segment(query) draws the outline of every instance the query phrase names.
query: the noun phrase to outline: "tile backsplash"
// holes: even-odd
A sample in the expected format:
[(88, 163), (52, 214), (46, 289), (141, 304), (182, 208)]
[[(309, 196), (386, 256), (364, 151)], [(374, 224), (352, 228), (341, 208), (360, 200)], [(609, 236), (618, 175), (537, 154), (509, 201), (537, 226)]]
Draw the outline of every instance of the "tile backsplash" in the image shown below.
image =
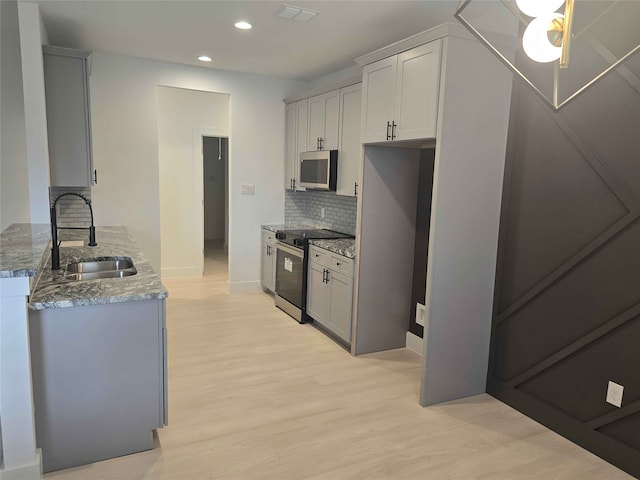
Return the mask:
[[(309, 224), (321, 228), (326, 228), (354, 235), (356, 230), (357, 199), (353, 197), (339, 196), (332, 192), (308, 190), (303, 192), (285, 191), (285, 224)], [(325, 209), (324, 219), (321, 215), (321, 208)]]
[[(58, 226), (63, 227), (89, 227), (91, 223), (90, 211), (85, 202), (81, 199), (75, 196), (67, 196), (60, 199), (57, 204)], [(50, 203), (52, 205), (54, 200), (60, 195), (67, 192), (77, 193), (86, 197), (91, 200), (91, 187), (49, 187)]]

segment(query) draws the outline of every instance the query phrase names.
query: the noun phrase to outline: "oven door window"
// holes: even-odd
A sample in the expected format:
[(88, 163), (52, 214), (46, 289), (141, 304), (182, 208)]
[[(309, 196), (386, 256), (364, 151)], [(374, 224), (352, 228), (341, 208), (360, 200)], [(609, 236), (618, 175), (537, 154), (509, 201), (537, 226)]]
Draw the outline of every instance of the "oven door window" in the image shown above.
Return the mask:
[(297, 307), (302, 309), (303, 272), (303, 258), (299, 257), (281, 249), (277, 249), (276, 284), (275, 290), (277, 294)]

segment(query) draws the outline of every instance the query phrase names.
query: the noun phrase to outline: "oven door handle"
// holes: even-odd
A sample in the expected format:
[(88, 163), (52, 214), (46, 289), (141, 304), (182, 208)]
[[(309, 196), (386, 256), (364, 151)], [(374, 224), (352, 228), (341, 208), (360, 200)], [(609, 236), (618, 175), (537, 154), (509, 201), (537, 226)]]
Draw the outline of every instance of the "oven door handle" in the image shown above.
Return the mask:
[(300, 249), (295, 248), (279, 242), (276, 245), (277, 249), (299, 258), (304, 258), (304, 251)]

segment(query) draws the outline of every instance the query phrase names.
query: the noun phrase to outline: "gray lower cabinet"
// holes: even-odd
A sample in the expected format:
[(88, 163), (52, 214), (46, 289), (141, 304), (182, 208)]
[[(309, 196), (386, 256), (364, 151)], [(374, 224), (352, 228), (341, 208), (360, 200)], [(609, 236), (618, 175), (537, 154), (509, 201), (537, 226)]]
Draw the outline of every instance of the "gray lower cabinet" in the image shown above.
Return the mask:
[(88, 60), (91, 52), (59, 47), (43, 46), (43, 59), (50, 172), (50, 186), (90, 186), (97, 181), (97, 174), (92, 165), (92, 152), (89, 92), (89, 71)]
[(316, 322), (333, 333), (347, 344), (351, 343), (353, 299), (353, 280), (354, 264), (353, 260), (311, 245), (309, 252), (306, 313)]
[(275, 263), (276, 265), (275, 233), (266, 229), (262, 229), (261, 248), (261, 283), (263, 288), (273, 292), (275, 291)]
[(151, 449), (153, 441), (152, 431), (167, 424), (167, 382), (165, 300), (150, 300), (100, 305), (40, 310), (31, 310), (29, 315), (37, 446), (42, 449), (43, 469), (48, 472)]

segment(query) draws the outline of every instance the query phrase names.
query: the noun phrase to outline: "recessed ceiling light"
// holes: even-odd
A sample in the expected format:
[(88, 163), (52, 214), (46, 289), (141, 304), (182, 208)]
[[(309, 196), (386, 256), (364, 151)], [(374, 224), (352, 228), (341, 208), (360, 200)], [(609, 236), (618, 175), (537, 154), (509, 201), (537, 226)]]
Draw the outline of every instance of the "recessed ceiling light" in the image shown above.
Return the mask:
[(203, 62), (211, 62), (212, 60), (212, 58), (208, 56), (204, 55), (200, 56), (199, 55), (198, 60), (199, 60)]
[(253, 26), (249, 23), (245, 21), (239, 21), (235, 23), (235, 27), (239, 29), (246, 30), (253, 28), (251, 27)]

